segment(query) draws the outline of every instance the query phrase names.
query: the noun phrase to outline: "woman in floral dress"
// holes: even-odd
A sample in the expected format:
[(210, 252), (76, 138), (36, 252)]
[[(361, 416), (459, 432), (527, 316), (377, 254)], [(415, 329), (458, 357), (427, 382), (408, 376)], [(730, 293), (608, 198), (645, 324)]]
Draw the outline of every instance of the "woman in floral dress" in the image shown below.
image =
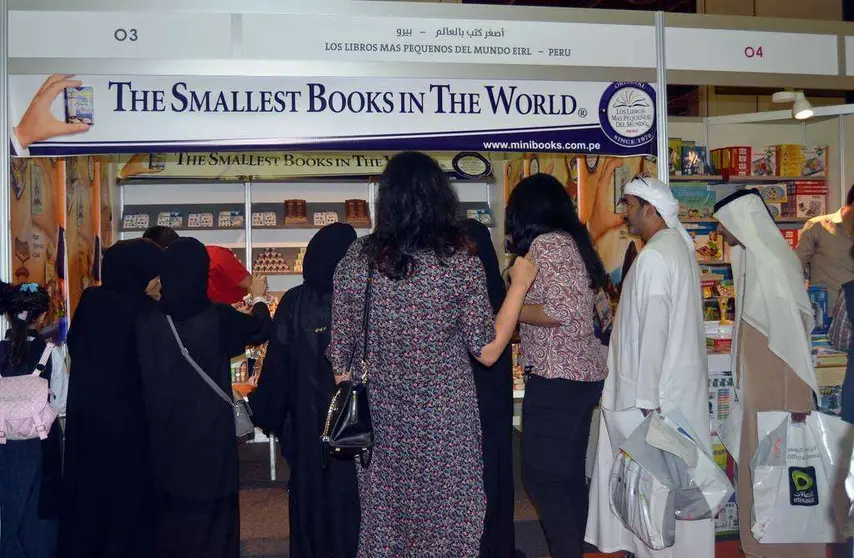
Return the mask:
[(375, 233), (352, 245), (335, 274), (331, 342), (327, 353), (340, 379), (347, 377), (353, 355), (361, 355), (363, 306), (369, 266), (374, 268), (368, 342), (368, 384), (375, 440), (373, 459), (368, 468), (358, 467), (362, 512), (359, 557), (456, 558), (477, 557), (485, 512), (479, 415), (469, 353), (488, 366), (495, 363), (510, 340), (528, 289), (536, 275), (536, 266), (520, 257), (510, 271), (512, 284), (499, 314), (493, 319), (483, 268), (457, 222), (457, 196), (437, 162), (421, 153), (400, 153), (390, 161), (379, 183)]

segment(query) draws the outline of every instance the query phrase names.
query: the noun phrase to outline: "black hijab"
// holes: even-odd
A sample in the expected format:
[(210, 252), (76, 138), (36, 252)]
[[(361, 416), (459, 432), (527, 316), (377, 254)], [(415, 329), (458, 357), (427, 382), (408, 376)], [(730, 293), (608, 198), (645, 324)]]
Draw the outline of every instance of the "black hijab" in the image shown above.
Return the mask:
[(163, 256), (163, 249), (151, 240), (145, 239), (132, 239), (118, 242), (106, 250), (103, 259), (103, 287), (108, 290), (134, 295), (142, 296), (150, 281), (159, 275)]
[[(136, 342), (136, 323), (140, 314), (157, 304), (144, 293), (149, 281), (159, 275), (163, 249), (148, 240), (136, 239), (117, 243), (106, 250), (103, 259), (103, 286), (85, 289), (74, 314), (68, 338), (68, 348), (74, 369), (73, 379), (69, 384), (64, 454), (64, 473), (60, 543), (70, 556), (92, 556), (97, 553), (86, 534), (93, 517), (111, 516), (112, 538), (103, 544), (113, 544), (120, 535), (140, 542), (128, 556), (151, 556), (154, 551), (143, 544), (153, 536), (152, 527), (145, 519), (152, 505), (148, 449), (148, 428), (142, 396), (141, 374)], [(86, 487), (99, 483), (109, 486), (117, 494), (132, 495), (133, 511), (90, 495)], [(110, 440), (110, 444), (92, 444), (97, 439)]]
[(488, 293), (494, 314), (499, 311), (506, 295), (506, 286), (501, 273), (497, 256), (491, 238), (489, 229), (477, 220), (467, 219), (460, 224), (468, 237), (476, 246), (477, 254), (483, 265), (486, 275)]
[(163, 255), (163, 262), (160, 275), (162, 287), (160, 307), (163, 312), (180, 321), (188, 320), (206, 310), (212, 304), (207, 296), (209, 258), (205, 245), (193, 238), (179, 238), (166, 249)]
[(331, 293), (333, 289), (333, 280), (335, 271), (338, 264), (345, 255), (350, 246), (358, 238), (355, 230), (350, 224), (334, 223), (326, 226), (316, 233), (307, 246), (303, 264), (303, 275), (305, 284), (319, 294)]

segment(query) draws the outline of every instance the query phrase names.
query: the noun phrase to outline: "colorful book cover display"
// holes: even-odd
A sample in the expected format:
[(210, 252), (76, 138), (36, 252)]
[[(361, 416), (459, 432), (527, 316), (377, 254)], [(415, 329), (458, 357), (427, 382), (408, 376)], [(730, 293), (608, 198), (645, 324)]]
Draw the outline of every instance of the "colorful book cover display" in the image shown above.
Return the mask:
[(69, 158), (66, 162), (67, 173), (66, 192), (65, 198), (67, 203), (66, 212), (67, 226), (68, 280), (70, 311), (72, 316), (85, 288), (96, 285), (95, 270), (95, 261), (100, 259), (96, 254), (98, 232), (94, 209), (96, 178), (99, 179), (98, 165), (94, 157)]
[(16, 284), (34, 282), (45, 285), (51, 296), (51, 306), (45, 323), (52, 334), (63, 340), (68, 328), (70, 318), (84, 290), (100, 282), (100, 256), (105, 240), (112, 243), (112, 184), (106, 161), (98, 157), (79, 157), (66, 159), (34, 158), (12, 160), (10, 212), (12, 236), (12, 279)]
[(10, 206), (12, 253), (12, 281), (17, 284), (33, 282), (44, 285), (50, 294), (51, 302), (45, 324), (58, 327), (62, 339), (67, 328), (67, 303), (65, 279), (65, 236), (64, 227), (65, 197), (63, 184), (65, 180), (65, 161), (45, 158), (33, 159), (13, 159), (11, 167), (11, 186)]
[(725, 262), (727, 253), (726, 246), (722, 236), (718, 233), (718, 225), (715, 221), (706, 223), (685, 223), (685, 228), (694, 241), (696, 256), (699, 262), (704, 263), (712, 262), (717, 263)]
[(674, 196), (679, 202), (679, 218), (683, 220), (704, 219), (710, 219), (714, 213), (714, 206), (717, 200), (716, 192), (712, 190), (704, 183), (679, 183), (671, 185), (671, 190)]

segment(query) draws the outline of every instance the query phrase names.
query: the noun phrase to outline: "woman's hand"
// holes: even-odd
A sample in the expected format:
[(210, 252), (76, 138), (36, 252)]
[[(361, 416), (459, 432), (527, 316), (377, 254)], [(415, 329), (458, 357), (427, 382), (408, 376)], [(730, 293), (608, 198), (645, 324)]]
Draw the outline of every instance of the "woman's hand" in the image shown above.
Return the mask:
[(524, 287), (525, 291), (529, 290), (537, 275), (538, 269), (536, 265), (530, 260), (524, 257), (517, 257), (513, 266), (509, 269), (508, 274), (510, 278), (512, 287)]
[(252, 276), (252, 280), (250, 288), (250, 294), (253, 300), (259, 298), (263, 298), (268, 292), (268, 281), (266, 276), (258, 274)]
[(336, 386), (341, 383), (345, 381), (349, 381), (351, 379), (351, 375), (348, 373), (344, 373), (346, 374), (334, 374), (334, 378)]

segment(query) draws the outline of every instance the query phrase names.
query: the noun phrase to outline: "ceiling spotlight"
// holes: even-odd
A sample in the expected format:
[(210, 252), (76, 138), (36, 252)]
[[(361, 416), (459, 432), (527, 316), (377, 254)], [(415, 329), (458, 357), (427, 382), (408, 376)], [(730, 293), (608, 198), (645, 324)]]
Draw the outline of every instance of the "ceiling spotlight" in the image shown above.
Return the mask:
[(811, 105), (805, 96), (803, 91), (781, 91), (773, 94), (772, 99), (773, 103), (793, 103), (792, 112), (794, 118), (800, 120), (808, 119), (813, 116), (814, 112)]

